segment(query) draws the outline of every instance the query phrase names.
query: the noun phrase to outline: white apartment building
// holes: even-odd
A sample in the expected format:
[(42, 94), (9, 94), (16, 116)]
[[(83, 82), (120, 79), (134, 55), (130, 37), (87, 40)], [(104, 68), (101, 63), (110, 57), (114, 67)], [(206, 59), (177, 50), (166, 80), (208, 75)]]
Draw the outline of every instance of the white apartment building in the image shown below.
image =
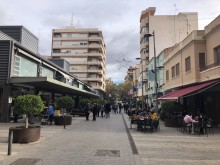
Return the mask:
[[(154, 45), (155, 47), (155, 55), (157, 56), (162, 51), (166, 48), (170, 47), (182, 41), (189, 34), (194, 30), (198, 30), (198, 13), (194, 12), (183, 12), (179, 13), (176, 15), (155, 15), (156, 9), (155, 7), (150, 7), (143, 11), (142, 12), (140, 18), (140, 57), (141, 59), (140, 64), (143, 64), (143, 70), (139, 70), (141, 75), (143, 71), (144, 78), (143, 76), (144, 81), (143, 86), (144, 84), (144, 95), (148, 95), (147, 91), (148, 81), (147, 73), (148, 69), (148, 64), (150, 60), (154, 57)], [(151, 36), (146, 38), (146, 34), (151, 34)], [(155, 45), (154, 42), (154, 38), (155, 40)], [(141, 79), (138, 80), (141, 81)], [(154, 31), (154, 36), (153, 34)], [(137, 92), (140, 93), (142, 92)]]
[(52, 34), (52, 58), (61, 58), (66, 60), (70, 63), (70, 68), (69, 72), (74, 75), (82, 81), (86, 83), (96, 90), (101, 94), (105, 91), (106, 84), (105, 79), (106, 81), (106, 48), (102, 33), (103, 32), (95, 28), (76, 28), (72, 26), (61, 29), (53, 29)]

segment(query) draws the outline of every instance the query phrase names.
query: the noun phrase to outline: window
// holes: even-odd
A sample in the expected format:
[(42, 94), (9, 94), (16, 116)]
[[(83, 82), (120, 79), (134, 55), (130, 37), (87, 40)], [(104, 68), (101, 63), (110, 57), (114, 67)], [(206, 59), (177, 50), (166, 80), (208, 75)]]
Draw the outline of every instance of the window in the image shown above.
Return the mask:
[(15, 55), (14, 68), (14, 76), (19, 76), (20, 63), (21, 59), (19, 56)]
[(60, 53), (60, 49), (53, 49), (53, 53)]
[(176, 77), (175, 76), (175, 66), (173, 66), (172, 69), (172, 78)]
[(205, 53), (199, 53), (199, 65), (200, 71), (205, 69)]
[(71, 33), (67, 33), (67, 38), (71, 38), (72, 36), (72, 34)]
[(41, 68), (41, 74), (39, 74), (43, 77), (48, 77), (53, 78), (53, 73), (54, 75), (53, 70), (50, 69), (44, 66), (42, 67)]
[(177, 63), (176, 66), (176, 76), (179, 76), (180, 72), (179, 67), (179, 63)]
[(54, 33), (54, 38), (61, 38), (61, 34), (59, 33)]
[(26, 58), (25, 57), (18, 55), (20, 56), (16, 55), (15, 57), (14, 66), (14, 76), (21, 77), (37, 77), (37, 71), (38, 67), (37, 62), (30, 60), (32, 59)]
[(216, 49), (215, 47), (215, 62), (216, 64), (220, 64), (220, 47), (219, 45)]
[(169, 70), (167, 70), (166, 73), (166, 81), (169, 81)]
[(185, 60), (185, 71), (187, 72), (191, 70), (191, 64), (190, 57), (187, 57)]

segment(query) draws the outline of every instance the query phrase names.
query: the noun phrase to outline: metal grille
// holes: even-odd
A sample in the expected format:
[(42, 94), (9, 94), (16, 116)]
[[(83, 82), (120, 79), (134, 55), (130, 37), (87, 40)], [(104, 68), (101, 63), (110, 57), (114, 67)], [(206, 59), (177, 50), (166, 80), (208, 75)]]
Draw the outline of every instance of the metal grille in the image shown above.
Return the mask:
[(116, 157), (120, 157), (120, 151), (118, 150), (97, 150), (96, 154), (94, 155), (97, 156), (101, 156)]
[(21, 158), (12, 163), (9, 165), (34, 165), (40, 161), (42, 159), (30, 158)]

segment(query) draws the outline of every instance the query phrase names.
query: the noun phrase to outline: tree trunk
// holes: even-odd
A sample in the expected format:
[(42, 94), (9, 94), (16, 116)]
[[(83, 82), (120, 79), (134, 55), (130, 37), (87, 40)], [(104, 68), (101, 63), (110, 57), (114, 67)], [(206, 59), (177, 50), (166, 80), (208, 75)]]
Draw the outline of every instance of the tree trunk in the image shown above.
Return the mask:
[(25, 128), (28, 128), (28, 115), (26, 113), (25, 124)]

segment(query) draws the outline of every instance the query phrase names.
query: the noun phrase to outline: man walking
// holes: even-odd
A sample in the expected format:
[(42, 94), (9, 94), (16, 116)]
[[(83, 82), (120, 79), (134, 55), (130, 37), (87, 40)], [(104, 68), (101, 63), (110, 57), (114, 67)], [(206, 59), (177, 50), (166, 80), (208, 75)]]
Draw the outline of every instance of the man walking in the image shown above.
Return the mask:
[(54, 114), (54, 108), (52, 103), (50, 103), (50, 105), (48, 109), (48, 113), (49, 117), (50, 125), (52, 125)]
[(110, 118), (110, 116), (111, 106), (109, 102), (107, 102), (105, 106), (105, 110), (106, 118)]

